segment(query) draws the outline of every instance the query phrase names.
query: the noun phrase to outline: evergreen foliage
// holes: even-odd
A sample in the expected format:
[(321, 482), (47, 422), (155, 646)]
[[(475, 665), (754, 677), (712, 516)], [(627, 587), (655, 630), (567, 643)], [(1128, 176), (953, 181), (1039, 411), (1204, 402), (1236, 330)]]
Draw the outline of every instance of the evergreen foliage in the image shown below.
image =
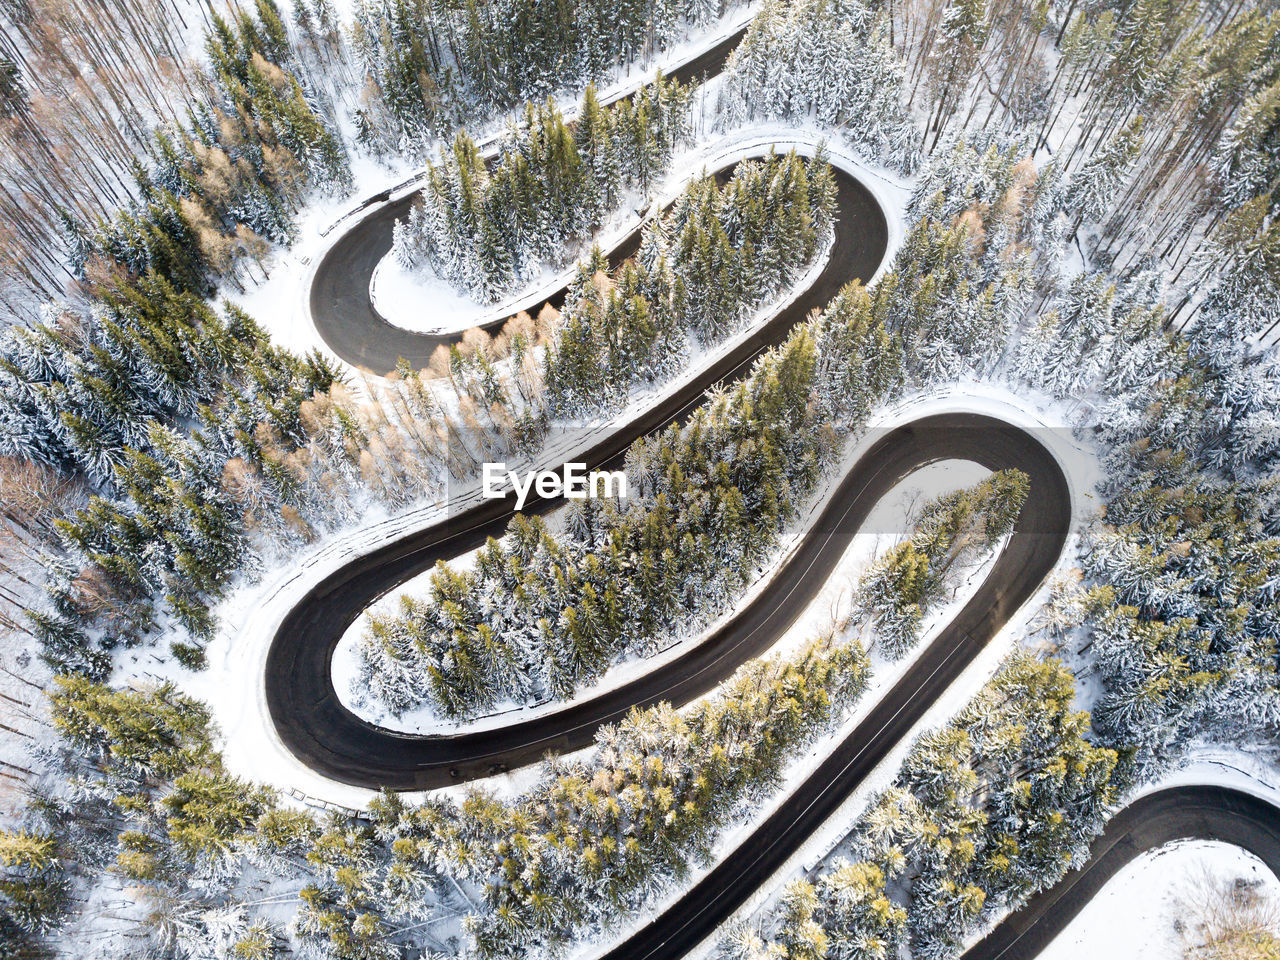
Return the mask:
[(905, 105), (904, 69), (890, 41), (888, 18), (860, 0), (768, 0), (752, 21), (741, 44), (729, 55), (720, 99), (721, 125), (728, 130), (752, 120), (801, 120), (812, 117), (822, 123), (841, 128), (845, 140), (874, 160), (909, 174), (920, 164), (919, 134)]
[(1135, 778), (1145, 779), (1167, 767), (1196, 736), (1221, 735), (1234, 739), (1280, 734), (1280, 689), (1274, 643), (1278, 611), (1274, 587), (1280, 567), (1274, 467), (1280, 454), (1280, 395), (1275, 358), (1250, 338), (1273, 321), (1274, 306), (1265, 293), (1275, 281), (1274, 262), (1267, 255), (1271, 225), (1265, 204), (1254, 202), (1228, 216), (1211, 244), (1217, 252), (1216, 270), (1204, 265), (1206, 283), (1195, 324), (1182, 335), (1166, 331), (1166, 313), (1158, 306), (1159, 276), (1141, 268), (1117, 279), (1089, 273), (1072, 280), (1021, 350), (1027, 377), (1058, 393), (1100, 392), (1099, 433), (1109, 453), (1105, 519), (1090, 534), (1083, 566), (1089, 580), (1070, 620), (1089, 631), (1104, 690), (1094, 710), (1099, 734), (1120, 752)]
[(361, 0), (355, 11), (354, 45), (368, 76), (357, 121), (363, 141), (379, 153), (420, 151), (431, 138), (447, 139), (458, 125), (475, 116), (488, 116), (526, 101), (539, 101), (561, 89), (582, 87), (606, 77), (612, 69), (662, 49), (678, 37), (682, 27), (703, 25), (729, 5), (717, 0), (644, 0), (619, 4), (610, 0), (579, 0), (549, 4), (534, 0), (471, 0), (452, 6), (420, 0)]
[(668, 251), (655, 240), (662, 227), (654, 226), (645, 237), (649, 244), (660, 246), (651, 270), (641, 261), (629, 260), (610, 278), (607, 261), (597, 250), (577, 265), (577, 273), (570, 286), (555, 337), (545, 356), (546, 401), (550, 412), (569, 417), (611, 409), (623, 402), (636, 382), (662, 382), (670, 379), (688, 356), (687, 335), (681, 321), (686, 315), (687, 290), (668, 262)]
[(912, 535), (880, 558), (861, 579), (855, 599), (855, 614), (868, 622), (875, 640), (890, 658), (898, 659), (917, 643), (927, 609), (942, 597), (952, 568), (970, 563), (1010, 532), (1028, 494), (1028, 477), (1017, 469), (997, 472), (972, 488), (957, 491), (924, 505)]
[(536, 943), (554, 947), (568, 942), (575, 932), (642, 905), (661, 887), (661, 877), (681, 876), (708, 851), (718, 831), (777, 787), (785, 763), (839, 719), (866, 688), (866, 658), (861, 648), (826, 637), (813, 641), (790, 657), (754, 661), (741, 667), (720, 692), (678, 712), (666, 704), (632, 711), (622, 723), (599, 730), (595, 752), (580, 762), (549, 761), (539, 784), (510, 803), (474, 790), (456, 807), (434, 800), (405, 814), (398, 803), (394, 823), (382, 807), (378, 818), (405, 856), (449, 863), (485, 886), (485, 909), (468, 921), (468, 930), (480, 957), (521, 956)]
[(905, 359), (914, 376), (925, 382), (992, 372), (1001, 361), (1015, 326), (1031, 303), (1037, 280), (1036, 244), (1052, 247), (1059, 233), (1056, 223), (1058, 186), (1052, 167), (1041, 174), (1017, 144), (993, 140), (971, 144), (962, 140), (921, 170), (909, 210), (914, 222), (895, 262), (895, 271), (876, 288), (885, 303), (886, 323), (902, 337)]
[(50, 696), (51, 719), (60, 735), (71, 747), (107, 762), (113, 770), (139, 781), (167, 779), (207, 765), (213, 755), (209, 713), (205, 707), (168, 685), (140, 693), (111, 689), (80, 676), (58, 676)]
[(153, 271), (184, 292), (210, 293), (213, 278), (228, 278), (239, 285), (244, 261), (253, 260), (261, 270), (270, 243), (285, 244), (295, 239), (292, 218), (311, 189), (340, 192), (352, 184), (343, 144), (311, 105), (297, 77), (287, 70), (293, 55), (274, 0), (260, 0), (255, 14), (242, 13), (230, 24), (216, 14), (206, 44), (212, 72), (208, 100), (189, 115), (187, 125), (157, 130), (149, 150), (157, 160), (152, 170), (134, 165), (138, 199), (114, 216), (87, 228), (62, 212), (72, 272), (95, 287), (117, 272), (136, 277)]
[(70, 885), (60, 860), (58, 839), (50, 832), (20, 830), (0, 831), (0, 956), (18, 958), (44, 956), (41, 940), (61, 924), (69, 905)]
[(1074, 677), (1063, 664), (1015, 654), (952, 722), (917, 739), (893, 785), (876, 797), (855, 825), (846, 856), (837, 857), (814, 885), (796, 880), (763, 933), (726, 944), (726, 954), (736, 960), (754, 960), (767, 956), (891, 957), (909, 943), (912, 956), (940, 959), (957, 956), (970, 933), (1060, 879), (1101, 829), (1122, 785), (1114, 774), (1117, 753), (1088, 741), (1089, 713), (1073, 709)]
[(609, 108), (600, 108), (592, 86), (585, 93), (577, 124), (567, 124), (550, 98), (542, 106), (527, 105), (522, 124), (510, 126), (498, 159), (489, 167), (465, 131), (458, 133), (437, 164), (428, 164), (427, 182), (407, 220), (396, 224), (394, 253), (407, 268), (429, 266), (436, 275), (482, 303), (495, 301), (538, 275), (547, 263), (560, 260), (569, 246), (587, 237), (613, 210), (622, 191), (633, 186), (645, 190), (665, 168), (675, 148), (688, 137), (690, 88), (660, 76), (653, 82)]
[[(50, 695), (51, 716), (61, 738), (60, 761), (78, 774), (79, 795), (71, 804), (38, 796), (27, 813), (45, 825), (39, 833), (0, 836), (0, 861), (49, 886), (71, 873), (112, 871), (129, 884), (132, 896), (145, 898), (151, 911), (147, 921), (158, 944), (183, 957), (274, 957), (281, 940), (273, 927), (240, 904), (231, 892), (251, 860), (295, 871), (308, 845), (318, 842), (320, 832), (310, 815), (279, 806), (275, 791), (230, 776), (213, 744), (214, 732), (207, 709), (168, 685), (138, 690), (114, 690), (81, 677), (60, 677)], [(41, 903), (45, 926), (59, 920), (55, 902)]]
[(830, 234), (835, 197), (833, 176), (821, 152), (809, 163), (793, 153), (760, 161), (743, 161), (723, 186), (707, 175), (691, 183), (667, 215), (647, 224), (637, 259), (625, 264), (609, 278), (606, 261), (596, 252), (580, 263), (566, 299), (557, 336), (546, 358), (547, 406), (554, 416), (592, 415), (622, 403), (634, 382), (666, 380), (687, 355), (686, 329), (704, 343), (715, 343), (738, 329), (751, 310), (783, 290), (814, 257), (821, 240)]
[(209, 600), (219, 597), (246, 556), (240, 509), (221, 487), (224, 464), (234, 455), (263, 461), (253, 433), (261, 423), (300, 444), (306, 437), (298, 419), (301, 403), (336, 383), (333, 369), (317, 355), (301, 358), (271, 346), (264, 332), (245, 314), (230, 307), (221, 318), (197, 297), (152, 273), (132, 281), (119, 281), (103, 293), (102, 306), (89, 316), (64, 315), (59, 324), (11, 332), (0, 347), (0, 450), (84, 479), (100, 493), (75, 515), (58, 521), (59, 534), (77, 565), (49, 581), (54, 610), (37, 623), (52, 663), (96, 669), (76, 622), (101, 617), (111, 624), (106, 644), (144, 634), (154, 622), (153, 595), (164, 595), (167, 612), (198, 638), (210, 633)]
[[(566, 694), (622, 656), (651, 649), (665, 629), (703, 623), (739, 592), (848, 436), (897, 388), (1012, 371), (1051, 395), (1097, 405), (1095, 440), (1106, 452), (1105, 514), (1085, 538), (1085, 591), (1066, 600), (1101, 682), (1092, 735), (1063, 665), (1018, 654), (951, 724), (918, 740), (898, 778), (857, 823), (845, 860), (788, 890), (771, 928), (735, 938), (742, 957), (952, 956), (978, 926), (1060, 878), (1124, 787), (1167, 768), (1196, 737), (1251, 740), (1280, 733), (1276, 647), (1280, 528), (1274, 473), (1280, 450), (1280, 394), (1274, 352), (1259, 345), (1278, 321), (1276, 17), (1163, 0), (1067, 5), (955, 2), (900, 5), (885, 18), (849, 0), (771, 1), (733, 61), (723, 103), (734, 123), (753, 115), (839, 122), (872, 157), (911, 170), (918, 149), (901, 103), (907, 82), (931, 120), (907, 238), (892, 268), (871, 292), (855, 284), (690, 419), (632, 449), (635, 502), (575, 507), (560, 536), (524, 517), (482, 551), (474, 572), (436, 571), (431, 599), (375, 624), (364, 656), (385, 700), (465, 716), (500, 699)], [(382, 406), (358, 404), (322, 361), (283, 353), (242, 313), (210, 310), (198, 297), (288, 240), (305, 190), (346, 183), (345, 163), (315, 66), (342, 46), (329, 0), (293, 3), (296, 46), (274, 0), (255, 0), (252, 13), (214, 22), (211, 79), (154, 144), (154, 165), (136, 175), (137, 202), (100, 222), (69, 198), (55, 221), (94, 308), (8, 334), (0, 351), (0, 452), (90, 485), (98, 496), (57, 525), (67, 551), (49, 566), (50, 604), (30, 621), (56, 667), (105, 674), (104, 645), (140, 636), (166, 616), (200, 639), (212, 629), (207, 607), (253, 557), (255, 534), (300, 544), (327, 515), (352, 515), (369, 497), (408, 504), (437, 469), (461, 478), (499, 451), (528, 449), (547, 427), (534, 352), (553, 322), (520, 318), (494, 343), (474, 333), (423, 371), (399, 370)], [(707, 855), (717, 831), (777, 786), (784, 762), (838, 718), (866, 683), (863, 651), (825, 638), (790, 660), (747, 664), (719, 695), (687, 708), (636, 711), (576, 763), (548, 763), (537, 786), (509, 802), (474, 790), (459, 803), (380, 798), (368, 824), (335, 817), (322, 824), (222, 769), (205, 710), (173, 690), (114, 691), (80, 676), (60, 679), (51, 702), (73, 780), (66, 800), (34, 799), (28, 824), (0, 834), (0, 950), (26, 957), (60, 921), (72, 869), (113, 870), (147, 898), (157, 955), (274, 956), (282, 940), (228, 892), (249, 861), (301, 879), (296, 944), (317, 957), (393, 957), (443, 897), (443, 875), (482, 887), (484, 903), (467, 925), (480, 955), (523, 954), (608, 924)], [(687, 329), (709, 343), (736, 327), (748, 305), (790, 282), (821, 236), (822, 181), (805, 165), (775, 158), (728, 187), (701, 180), (613, 277), (596, 254), (583, 261), (545, 371), (557, 413), (611, 406), (629, 383), (666, 377), (682, 359)], [(364, 0), (354, 41), (370, 75), (357, 120), (366, 145), (412, 154), (468, 118), (598, 76), (718, 12), (715, 3)], [(473, 253), (458, 274), (487, 296), (602, 221), (628, 178), (643, 189), (664, 161), (640, 101), (605, 112), (590, 93), (572, 128), (549, 107), (533, 108), (492, 172), (463, 137), (436, 171)], [(980, 497), (969, 492), (931, 509), (924, 529), (874, 572), (863, 600), (902, 646), (940, 571), (1010, 522), (1025, 490), (1008, 474)], [(0, 113), (32, 148), (2, 185), (5, 216), (28, 230), (27, 190), (48, 192), (63, 155), (29, 133), (39, 100), (7, 50), (0, 58)], [(1055, 278), (1063, 240), (1088, 224), (1097, 244), (1065, 284)], [(523, 220), (485, 203), (503, 191), (529, 207)], [(441, 410), (431, 377), (454, 387), (458, 415)], [(1170, 311), (1160, 305), (1165, 267), (1184, 300)], [(1053, 135), (1055, 159), (1037, 169), (1027, 154)], [(115, 107), (150, 142), (125, 89)], [(5, 263), (42, 282), (6, 241)], [(132, 190), (114, 165), (88, 174)]]
[[(919, 195), (921, 212), (891, 270), (870, 293), (854, 283), (816, 320), (796, 329), (786, 343), (758, 362), (750, 377), (700, 407), (684, 430), (673, 429), (633, 447), (627, 469), (636, 492), (624, 509), (590, 500), (563, 539), (549, 537), (539, 521), (517, 518), (505, 542), (490, 543), (472, 573), (438, 568), (427, 600), (404, 599), (400, 614), (374, 618), (361, 647), (363, 681), (378, 700), (397, 712), (428, 702), (446, 716), (472, 716), (506, 700), (564, 697), (619, 658), (651, 649), (658, 623), (677, 630), (701, 623), (735, 597), (835, 452), (830, 440), (858, 427), (873, 405), (906, 382), (932, 382), (967, 368), (994, 366), (1004, 351), (1004, 336), (1028, 303), (1034, 280), (1030, 250), (1038, 219), (1052, 216), (1036, 203), (1036, 189), (1049, 189), (1013, 148), (959, 146), (952, 165), (941, 164), (925, 179), (931, 193)], [(679, 229), (701, 222), (692, 200), (677, 204), (671, 216)], [(578, 278), (581, 292), (598, 272), (587, 265)], [(510, 608), (492, 603), (495, 596), (513, 598)], [(753, 189), (730, 196), (759, 197)]]

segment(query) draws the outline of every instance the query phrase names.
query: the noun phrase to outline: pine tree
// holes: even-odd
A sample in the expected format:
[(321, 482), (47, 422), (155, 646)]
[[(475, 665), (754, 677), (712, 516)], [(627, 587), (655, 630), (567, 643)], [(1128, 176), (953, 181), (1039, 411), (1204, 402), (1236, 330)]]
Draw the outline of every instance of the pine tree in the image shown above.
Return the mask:
[(1084, 221), (1098, 222), (1114, 200), (1124, 179), (1142, 147), (1144, 118), (1140, 114), (1111, 140), (1101, 152), (1084, 164), (1080, 170), (1072, 179), (1064, 200), (1065, 209), (1076, 211), (1071, 236), (1075, 235)]

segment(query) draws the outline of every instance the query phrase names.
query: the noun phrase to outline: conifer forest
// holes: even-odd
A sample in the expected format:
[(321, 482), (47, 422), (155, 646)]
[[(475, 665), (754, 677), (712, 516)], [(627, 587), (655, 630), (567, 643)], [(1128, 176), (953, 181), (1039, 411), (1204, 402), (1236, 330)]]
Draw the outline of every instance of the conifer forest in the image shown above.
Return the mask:
[(0, 0), (0, 960), (1276, 960), (1280, 955), (1280, 2), (1260, 0)]

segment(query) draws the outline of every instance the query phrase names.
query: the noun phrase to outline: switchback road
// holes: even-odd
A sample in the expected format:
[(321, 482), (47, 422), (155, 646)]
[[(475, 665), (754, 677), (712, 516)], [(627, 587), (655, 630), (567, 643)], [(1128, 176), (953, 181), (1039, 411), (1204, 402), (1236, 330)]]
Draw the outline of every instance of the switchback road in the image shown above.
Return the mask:
[[(1010, 543), (974, 598), (935, 641), (851, 742), (864, 761), (825, 787), (833, 805), (886, 752), (1038, 586), (1058, 558), (1071, 520), (1066, 480), (1054, 459), (1034, 436), (996, 420), (966, 413), (921, 419), (882, 436), (843, 479), (806, 537), (764, 592), (713, 635), (663, 666), (621, 687), (556, 712), (490, 730), (446, 736), (418, 736), (395, 733), (360, 720), (339, 702), (331, 677), (331, 654), (348, 623), (375, 598), (407, 576), (472, 549), (506, 528), (512, 500), (490, 500), (444, 524), (418, 531), (342, 568), (316, 586), (281, 624), (269, 653), (266, 678), (269, 710), (278, 732), (290, 750), (311, 767), (336, 780), (363, 786), (422, 790), (487, 775), (495, 765), (518, 766), (538, 760), (546, 751), (565, 752), (591, 744), (597, 727), (621, 719), (632, 706), (667, 701), (680, 705), (709, 691), (741, 664), (770, 648), (819, 591), (871, 509), (899, 481), (922, 466), (941, 459), (969, 459), (994, 469), (1017, 466), (1031, 477), (1031, 492)], [(587, 462), (607, 461), (613, 450), (607, 448)]]
[[(437, 347), (458, 341), (458, 334), (437, 335), (411, 332), (387, 322), (378, 312), (370, 299), (370, 287), (375, 268), (391, 249), (395, 220), (406, 218), (417, 194), (416, 190), (409, 195), (377, 208), (350, 226), (323, 256), (315, 271), (309, 298), (310, 312), (316, 328), (331, 350), (353, 366), (381, 375), (394, 370), (399, 358), (405, 358), (415, 370), (424, 367)], [(745, 32), (745, 26), (703, 53), (668, 74), (686, 84), (719, 72), (730, 52), (737, 46)], [(621, 241), (609, 256), (615, 264), (631, 255), (639, 244), (639, 228)], [(560, 306), (564, 291), (547, 298), (553, 306)], [(491, 331), (502, 325), (507, 318), (501, 318), (484, 326)], [(535, 316), (541, 307), (540, 303), (529, 310)]]
[[(503, 533), (514, 511), (514, 496), (485, 501), (434, 526), (416, 531), (333, 573), (287, 614), (272, 642), (267, 658), (266, 695), (270, 715), (284, 744), (306, 764), (336, 780), (366, 786), (421, 789), (486, 775), (498, 763), (513, 766), (538, 759), (547, 749), (570, 749), (590, 742), (597, 725), (618, 718), (632, 703), (654, 702), (648, 695), (626, 702), (620, 695), (517, 727), (437, 739), (398, 734), (366, 723), (342, 706), (332, 684), (331, 660), (338, 641), (355, 618), (375, 599), (443, 559), (454, 558)], [(851, 278), (870, 279), (883, 258), (889, 234), (883, 213), (866, 187), (840, 169), (833, 168), (838, 186), (834, 246), (826, 266), (799, 297), (714, 363), (696, 380), (672, 392), (642, 415), (574, 459), (591, 469), (616, 464), (634, 440), (681, 419), (699, 404), (712, 384), (744, 374), (766, 349), (781, 342), (813, 309), (822, 309)], [(715, 679), (764, 647), (770, 640), (760, 633), (738, 655), (719, 659), (721, 673), (697, 671), (700, 680), (689, 679), (677, 690), (667, 680), (625, 688), (628, 696), (645, 692), (663, 697), (679, 694), (686, 699), (715, 685)], [(548, 509), (551, 505), (531, 495), (524, 513)]]
[[(598, 725), (619, 719), (632, 705), (667, 700), (679, 704), (704, 693), (745, 661), (767, 649), (816, 593), (868, 511), (899, 479), (931, 461), (954, 458), (972, 459), (991, 468), (1018, 467), (1031, 475), (1031, 494), (1015, 531), (977, 593), (833, 754), (751, 836), (671, 908), (610, 952), (610, 960), (675, 960), (715, 931), (850, 794), (1038, 586), (1061, 553), (1070, 521), (1069, 497), (1063, 471), (1036, 437), (997, 420), (954, 413), (921, 420), (881, 437), (843, 479), (808, 536), (766, 591), (711, 637), (652, 673), (608, 694), (540, 718), (481, 733), (429, 738), (399, 734), (365, 723), (342, 707), (332, 686), (330, 663), (338, 639), (369, 602), (440, 560), (461, 554), (504, 530), (511, 514), (511, 501), (487, 501), (441, 524), (416, 532), (355, 561), (318, 584), (284, 619), (270, 647), (265, 678), (268, 707), (282, 741), (304, 762), (329, 778), (364, 786), (421, 789), (483, 776), (499, 765), (515, 766), (536, 760), (547, 750), (564, 751), (589, 744)], [(1250, 849), (1280, 874), (1280, 812), (1264, 801), (1226, 787), (1192, 786), (1162, 790), (1131, 803), (1110, 822), (1085, 865), (1011, 915), (965, 955), (965, 960), (1009, 960), (1033, 957), (1075, 916), (1107, 879), (1141, 852), (1183, 838), (1219, 839)], [(375, 265), (390, 248), (393, 220), (408, 213), (408, 199), (385, 205), (354, 224), (319, 263), (310, 296), (312, 315), (325, 341), (344, 360), (375, 372), (389, 372), (401, 356), (418, 368), (447, 337), (413, 334), (386, 323), (369, 302), (369, 282)], [(687, 415), (713, 382), (736, 376), (813, 308), (823, 306), (846, 280), (872, 276), (888, 242), (885, 218), (863, 185), (837, 170), (840, 191), (836, 241), (829, 265), (807, 291), (700, 379), (576, 459), (593, 466), (615, 463), (632, 440)], [(677, 72), (683, 80), (715, 71), (741, 37), (741, 31)], [(634, 233), (611, 254), (615, 263), (635, 249)], [(555, 504), (529, 503), (528, 511), (546, 510)]]

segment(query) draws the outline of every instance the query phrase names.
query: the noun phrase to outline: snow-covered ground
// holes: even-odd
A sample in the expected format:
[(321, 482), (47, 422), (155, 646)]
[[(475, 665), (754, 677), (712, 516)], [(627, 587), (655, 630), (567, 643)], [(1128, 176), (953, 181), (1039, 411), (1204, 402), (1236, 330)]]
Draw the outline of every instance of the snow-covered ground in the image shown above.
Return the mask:
[[(549, 267), (518, 292), (497, 305), (478, 303), (429, 271), (406, 269), (392, 251), (381, 260), (375, 269), (370, 286), (370, 299), (375, 310), (389, 324), (408, 331), (434, 334), (457, 333), (501, 319), (544, 300), (571, 280), (573, 271), (557, 271)], [(606, 243), (601, 246), (607, 250), (611, 244)]]
[(1186, 941), (1182, 932), (1189, 920), (1187, 906), (1196, 901), (1208, 884), (1232, 883), (1238, 880), (1258, 884), (1258, 891), (1273, 902), (1280, 902), (1280, 882), (1261, 860), (1238, 847), (1221, 842), (1190, 840), (1177, 842), (1141, 855), (1108, 881), (1076, 918), (1039, 955), (1037, 960), (1076, 960), (1085, 956), (1098, 960), (1172, 960), (1182, 957)]

